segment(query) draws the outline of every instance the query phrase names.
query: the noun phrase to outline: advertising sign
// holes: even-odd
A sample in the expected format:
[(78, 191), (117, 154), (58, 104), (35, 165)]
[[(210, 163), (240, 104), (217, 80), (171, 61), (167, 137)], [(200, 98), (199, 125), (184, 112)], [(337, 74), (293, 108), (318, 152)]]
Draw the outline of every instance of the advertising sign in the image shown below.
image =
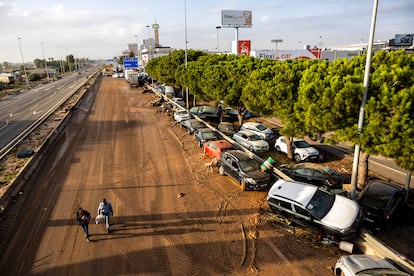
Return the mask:
[(317, 48), (315, 51), (305, 50), (292, 50), (270, 51), (258, 51), (256, 55), (257, 58), (261, 58), (261, 59), (265, 58), (275, 60), (286, 60), (307, 59), (314, 59), (319, 58), (320, 54), (320, 50), (319, 52)]
[(248, 27), (248, 28), (252, 27), (252, 11), (234, 10), (222, 10), (222, 26), (225, 27)]
[(239, 40), (238, 43), (238, 55), (245, 55), (250, 56), (251, 45), (251, 41), (249, 40)]
[(414, 34), (396, 34), (394, 40), (394, 46), (409, 46), (413, 45), (413, 40)]
[(124, 69), (129, 69), (138, 68), (138, 59), (136, 57), (132, 57), (128, 58), (126, 57), (123, 59), (124, 63)]

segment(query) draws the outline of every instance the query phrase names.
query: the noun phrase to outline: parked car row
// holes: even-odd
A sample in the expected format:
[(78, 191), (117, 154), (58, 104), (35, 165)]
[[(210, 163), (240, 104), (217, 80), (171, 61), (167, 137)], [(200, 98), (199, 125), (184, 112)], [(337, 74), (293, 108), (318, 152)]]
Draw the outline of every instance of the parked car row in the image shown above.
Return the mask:
[[(221, 156), (225, 150), (234, 148), (231, 144), (224, 140), (216, 143), (216, 141), (221, 139), (220, 135), (216, 132), (206, 127), (206, 125), (195, 119), (191, 119), (192, 114), (198, 114), (202, 113), (209, 114), (217, 114), (212, 109), (205, 108), (193, 109), (193, 113), (178, 109), (174, 113), (174, 119), (190, 134), (194, 134), (196, 140), (199, 146), (203, 147), (203, 151), (211, 157), (216, 157), (219, 162), (220, 173), (228, 175), (235, 179), (243, 189), (258, 189), (258, 187), (249, 186), (249, 180), (244, 179), (242, 183), (240, 173), (244, 172), (235, 163), (231, 167), (227, 162), (221, 161)], [(366, 186), (364, 190), (360, 192), (357, 201), (364, 212), (364, 221), (380, 226), (392, 221), (392, 217), (402, 208), (405, 195), (405, 190), (401, 187), (387, 183), (375, 181)], [(296, 181), (307, 183), (323, 187), (327, 189), (340, 189), (344, 181), (343, 176), (331, 168), (312, 163), (301, 163), (297, 164), (283, 164), (277, 168)], [(258, 122), (245, 122), (238, 132), (232, 122), (221, 122), (216, 128), (222, 133), (233, 138), (233, 140), (253, 152), (264, 152), (269, 150), (268, 140), (275, 137), (273, 131)], [(299, 162), (302, 161), (313, 161), (319, 159), (319, 151), (302, 139), (292, 139), (292, 146), (295, 160)], [(275, 146), (275, 150), (279, 152), (287, 153), (287, 145), (285, 137), (281, 136), (276, 139)], [(260, 164), (256, 166), (260, 171)], [(264, 188), (270, 188), (269, 184)]]
[[(332, 188), (341, 188), (344, 180), (340, 174), (331, 168), (312, 163), (287, 164), (279, 166), (280, 170), (294, 180), (292, 181), (280, 179), (274, 182), (269, 174), (262, 169), (262, 164), (243, 151), (235, 149), (233, 145), (227, 141), (222, 139), (219, 134), (196, 119), (191, 119), (191, 114), (200, 114), (197, 108), (197, 112), (190, 113), (182, 110), (174, 112), (174, 118), (189, 134), (193, 134), (198, 144), (206, 155), (217, 160), (219, 174), (228, 176), (234, 180), (243, 191), (252, 190), (267, 190), (267, 202), (270, 210), (285, 217), (298, 224), (312, 229), (316, 229), (325, 236), (346, 240), (354, 238), (366, 221), (376, 226), (388, 224), (404, 205), (405, 191), (402, 187), (383, 181), (370, 181), (355, 201), (331, 191)], [(232, 122), (220, 122), (218, 130), (253, 152), (269, 151), (269, 140), (275, 137), (272, 131), (261, 124), (256, 122), (244, 123), (237, 133)], [(409, 275), (400, 271), (386, 260), (377, 257), (366, 255), (351, 255), (341, 257), (336, 264), (334, 271), (335, 275), (369, 275), (377, 273), (392, 273), (392, 275)], [(294, 158), (297, 162), (306, 161), (314, 161), (319, 159), (319, 151), (302, 139), (292, 139)], [(274, 146), (277, 152), (287, 153), (287, 142), (285, 137), (279, 137), (276, 141)], [(207, 112), (204, 114), (215, 114)]]

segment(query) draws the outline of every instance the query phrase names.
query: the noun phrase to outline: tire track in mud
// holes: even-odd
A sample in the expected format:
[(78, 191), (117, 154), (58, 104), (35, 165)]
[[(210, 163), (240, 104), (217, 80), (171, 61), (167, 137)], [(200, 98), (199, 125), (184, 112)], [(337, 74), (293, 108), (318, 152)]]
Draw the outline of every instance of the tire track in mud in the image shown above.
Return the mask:
[[(254, 272), (258, 271), (255, 263), (256, 253), (256, 247), (257, 231), (256, 226), (258, 222), (254, 224), (245, 222), (246, 215), (239, 211), (239, 207), (234, 204), (234, 198), (239, 197), (239, 192), (234, 193), (229, 196), (227, 196), (217, 188), (209, 184), (208, 189), (212, 190), (220, 200), (217, 208), (216, 217), (221, 225), (227, 212), (228, 206), (230, 206), (233, 212), (237, 213), (240, 224), (240, 230), (243, 251), (238, 267), (240, 269), (244, 269), (247, 271)], [(201, 161), (205, 158), (195, 158), (197, 150), (194, 149), (195, 146), (185, 147), (186, 143), (182, 142), (183, 138), (188, 140), (188, 138), (180, 135), (173, 127), (169, 128), (176, 138), (183, 146), (183, 147), (188, 165), (194, 173), (195, 183), (199, 186), (201, 186), (209, 176), (208, 172), (199, 169), (205, 164)], [(195, 140), (192, 144), (196, 145)], [(246, 263), (247, 259), (249, 263)]]
[[(170, 134), (164, 126), (153, 122), (159, 121), (158, 116), (162, 115), (153, 110), (145, 107), (149, 101), (140, 101), (135, 104), (134, 111), (140, 114), (141, 129), (138, 133), (137, 140), (137, 145), (141, 145), (145, 152), (137, 163), (140, 163), (144, 172), (140, 177), (141, 183), (145, 183), (145, 172), (150, 174), (159, 176), (168, 175), (168, 178), (162, 177), (156, 181), (150, 180), (153, 186), (159, 186), (158, 191), (155, 198), (143, 198), (143, 204), (147, 205), (148, 223), (150, 228), (154, 234), (150, 242), (158, 250), (152, 250), (148, 262), (153, 268), (158, 264), (162, 264), (164, 273), (171, 275), (196, 274), (200, 270), (198, 262), (192, 259), (192, 251), (184, 250), (178, 244), (188, 244), (184, 236), (180, 231), (175, 231), (175, 227), (167, 227), (168, 223), (173, 223), (181, 219), (177, 213), (180, 211), (174, 206), (178, 205), (175, 190), (179, 189), (181, 179), (183, 174), (181, 173), (179, 164), (170, 164), (168, 151), (177, 146)], [(181, 237), (177, 240), (168, 238), (175, 235)], [(162, 215), (166, 212), (160, 209), (160, 207), (169, 209), (166, 215)], [(161, 240), (158, 234), (160, 231), (165, 232)], [(151, 128), (145, 128), (145, 123), (153, 124)], [(175, 150), (174, 155), (180, 154), (182, 150)], [(153, 143), (157, 144), (156, 148)], [(166, 188), (162, 186), (166, 184)]]

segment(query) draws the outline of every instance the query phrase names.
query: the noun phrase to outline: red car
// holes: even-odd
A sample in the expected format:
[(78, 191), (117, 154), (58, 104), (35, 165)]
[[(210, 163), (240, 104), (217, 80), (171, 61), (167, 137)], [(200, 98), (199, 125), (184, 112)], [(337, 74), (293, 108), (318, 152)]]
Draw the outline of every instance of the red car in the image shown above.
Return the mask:
[(217, 140), (215, 141), (210, 141), (203, 144), (203, 152), (212, 158), (216, 157), (219, 161), (224, 150), (234, 149), (233, 145), (229, 142), (225, 140)]

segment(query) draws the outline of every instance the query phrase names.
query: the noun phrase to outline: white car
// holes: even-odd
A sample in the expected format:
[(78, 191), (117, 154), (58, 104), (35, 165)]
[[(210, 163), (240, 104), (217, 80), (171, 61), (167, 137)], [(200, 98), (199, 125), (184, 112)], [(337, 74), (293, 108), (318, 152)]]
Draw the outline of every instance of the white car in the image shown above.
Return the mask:
[(403, 276), (407, 276), (411, 274), (403, 272), (399, 270), (394, 266), (386, 260), (377, 256), (369, 255), (357, 254), (353, 255), (344, 256), (340, 257), (335, 266), (334, 275), (353, 276), (364, 275), (384, 275)]
[(273, 185), (268, 193), (267, 199), (269, 207), (273, 212), (282, 214), (301, 225), (322, 230), (325, 235), (329, 235), (343, 239), (354, 238), (363, 221), (363, 213), (356, 202), (343, 196), (335, 194), (323, 188), (309, 184), (295, 181), (287, 181), (279, 178)]
[(261, 123), (257, 122), (246, 122), (241, 126), (240, 130), (248, 130), (252, 131), (263, 138), (265, 140), (269, 140), (275, 137), (275, 135), (273, 131), (265, 126)]
[[(292, 144), (293, 156), (294, 160), (298, 162), (303, 161), (315, 161), (319, 160), (319, 151), (310, 145), (304, 140), (302, 139), (298, 139), (294, 138)], [(287, 149), (286, 137), (282, 136), (276, 140), (275, 145), (275, 150), (278, 152), (282, 152), (286, 154), (287, 154), (288, 150)]]
[(184, 110), (177, 109), (174, 113), (173, 116), (175, 121), (180, 123), (182, 121), (186, 120), (191, 119), (191, 117), (190, 113)]
[(256, 152), (264, 152), (269, 150), (269, 146), (268, 142), (264, 140), (259, 136), (253, 132), (248, 130), (241, 130), (236, 133), (232, 137), (236, 142), (245, 147), (251, 151)]

